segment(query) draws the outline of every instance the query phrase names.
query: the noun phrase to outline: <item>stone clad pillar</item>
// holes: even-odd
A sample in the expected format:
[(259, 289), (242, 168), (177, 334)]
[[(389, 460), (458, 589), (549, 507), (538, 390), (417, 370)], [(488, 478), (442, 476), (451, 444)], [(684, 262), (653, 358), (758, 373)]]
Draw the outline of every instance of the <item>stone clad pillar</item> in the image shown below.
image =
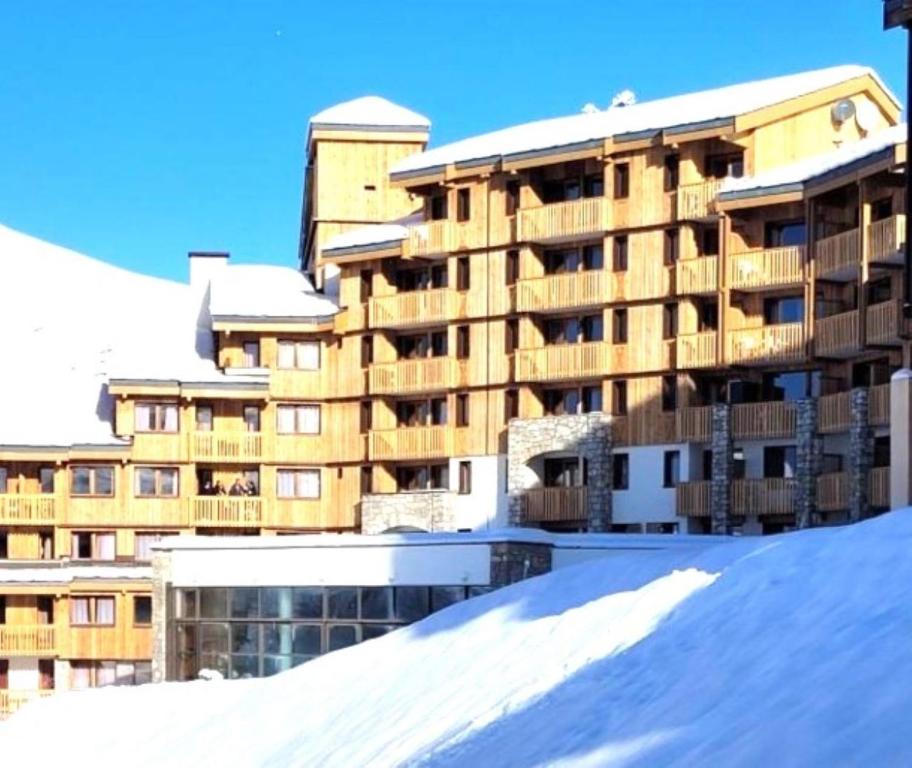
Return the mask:
[(818, 404), (816, 398), (807, 398), (796, 402), (796, 460), (795, 523), (797, 528), (807, 528), (819, 522), (817, 514), (817, 480), (821, 470), (823, 442), (818, 432)]
[(710, 494), (711, 530), (713, 534), (725, 534), (729, 532), (731, 513), (731, 486), (734, 470), (733, 448), (731, 426), (731, 410), (729, 404), (713, 404), (711, 414), (711, 468), (712, 472)]
[(849, 472), (849, 522), (856, 522), (868, 516), (870, 511), (869, 490), (868, 485), (873, 462), (873, 435), (869, 422), (869, 394), (867, 388), (860, 387), (852, 390), (850, 394)]
[(912, 370), (903, 368), (892, 375), (890, 386), (890, 509), (901, 509), (912, 505)]
[(612, 518), (613, 461), (611, 421), (602, 418), (592, 419), (591, 434), (588, 456), (588, 510), (588, 531), (593, 532), (605, 532), (609, 530)]

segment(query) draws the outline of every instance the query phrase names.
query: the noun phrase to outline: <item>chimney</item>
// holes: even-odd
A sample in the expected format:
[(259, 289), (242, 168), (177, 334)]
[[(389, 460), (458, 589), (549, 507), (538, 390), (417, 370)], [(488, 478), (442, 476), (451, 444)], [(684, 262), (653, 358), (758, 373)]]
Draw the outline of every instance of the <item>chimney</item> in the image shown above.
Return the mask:
[(206, 289), (212, 277), (224, 269), (227, 265), (230, 254), (226, 252), (190, 251), (188, 255), (189, 261), (189, 274), (191, 287), (198, 288), (202, 290)]

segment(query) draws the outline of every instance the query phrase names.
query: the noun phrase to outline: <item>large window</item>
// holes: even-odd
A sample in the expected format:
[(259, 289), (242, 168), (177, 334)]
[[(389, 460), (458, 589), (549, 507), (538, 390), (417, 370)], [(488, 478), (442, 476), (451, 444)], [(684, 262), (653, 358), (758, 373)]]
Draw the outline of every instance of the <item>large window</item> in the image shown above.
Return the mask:
[(75, 626), (113, 626), (115, 622), (115, 598), (111, 596), (70, 596), (70, 625)]
[(71, 532), (71, 560), (88, 560), (111, 561), (115, 560), (116, 552), (116, 535), (112, 532)]
[(431, 426), (446, 425), (448, 412), (446, 398), (434, 398), (429, 400), (400, 401), (396, 403), (397, 426), (404, 427)]
[(584, 459), (581, 464), (579, 457), (561, 457), (557, 458), (545, 458), (544, 463), (544, 487), (573, 487), (587, 484), (588, 476), (588, 462)]
[(309, 370), (314, 371), (320, 369), (320, 343), (316, 341), (301, 341), (279, 340), (278, 345), (278, 368), (283, 369)]
[(428, 357), (439, 357), (447, 355), (448, 347), (447, 331), (436, 331), (427, 333), (397, 336), (396, 341), (398, 359), (416, 359)]
[(178, 405), (169, 403), (137, 403), (135, 407), (135, 431), (140, 432), (164, 432), (173, 433), (178, 431)]
[(680, 481), (680, 452), (676, 450), (664, 452), (663, 461), (663, 487), (670, 488), (676, 487)]
[(105, 496), (109, 497), (114, 495), (114, 466), (72, 466), (71, 471), (71, 496)]
[(613, 471), (613, 490), (627, 490), (629, 487), (629, 454), (625, 453), (615, 453), (612, 461)]
[(410, 465), (396, 467), (397, 491), (449, 490), (449, 469), (446, 463), (416, 466)]
[(282, 434), (319, 434), (321, 430), (320, 406), (316, 404), (303, 404), (301, 405), (278, 405), (277, 410), (277, 433)]
[(553, 318), (546, 320), (544, 324), (544, 336), (546, 345), (563, 344), (568, 344), (599, 341), (603, 341), (603, 319), (601, 314), (593, 314), (593, 315)]
[(75, 689), (83, 689), (101, 687), (113, 685), (137, 685), (151, 682), (151, 662), (97, 661), (72, 661), (70, 665), (70, 688)]
[(764, 300), (763, 305), (764, 325), (770, 325), (801, 322), (804, 316), (804, 301), (803, 296), (795, 296), (791, 297), (769, 298)]
[(138, 497), (176, 497), (178, 493), (178, 482), (179, 470), (175, 467), (134, 467), (134, 494)]
[(602, 244), (592, 244), (587, 246), (545, 250), (544, 255), (544, 266), (546, 274), (551, 275), (570, 273), (580, 271), (601, 270), (604, 264)]
[(545, 413), (549, 415), (559, 415), (598, 412), (602, 410), (602, 390), (599, 385), (578, 387), (546, 389), (542, 391), (542, 400)]
[(277, 473), (277, 494), (279, 498), (314, 499), (320, 498), (321, 489), (320, 484), (320, 471), (316, 469), (279, 469)]

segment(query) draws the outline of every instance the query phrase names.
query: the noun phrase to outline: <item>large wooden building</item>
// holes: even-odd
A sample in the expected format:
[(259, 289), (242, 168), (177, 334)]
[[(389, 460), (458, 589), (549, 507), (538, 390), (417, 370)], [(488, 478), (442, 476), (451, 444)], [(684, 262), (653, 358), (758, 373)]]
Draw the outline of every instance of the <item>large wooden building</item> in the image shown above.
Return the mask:
[(404, 530), (478, 530), (516, 524), (563, 530), (757, 533), (857, 519), (889, 505), (889, 375), (906, 361), (906, 323), (901, 313), (905, 143), (897, 124), (900, 105), (873, 72), (862, 67), (835, 68), (532, 123), (426, 150), (430, 123), (420, 115), (372, 96), (327, 109), (311, 122), (301, 228), (300, 269), (229, 265), (226, 254), (193, 253), (190, 286), (142, 278), (0, 228), (1, 276), (37, 287), (0, 305), (0, 326), (13, 329), (10, 356), (26, 370), (0, 379), (6, 410), (0, 427), (0, 714), (47, 690), (145, 680), (151, 648), (147, 617), (149, 548), (162, 536)]

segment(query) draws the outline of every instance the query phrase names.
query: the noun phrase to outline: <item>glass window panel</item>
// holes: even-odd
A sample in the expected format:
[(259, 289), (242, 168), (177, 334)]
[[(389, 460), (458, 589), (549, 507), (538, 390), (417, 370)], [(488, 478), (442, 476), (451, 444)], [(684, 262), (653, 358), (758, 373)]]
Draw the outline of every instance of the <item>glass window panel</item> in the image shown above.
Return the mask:
[(231, 618), (255, 618), (259, 616), (259, 590), (256, 588), (236, 588), (232, 590), (231, 605)]
[(313, 659), (315, 656), (294, 655), (292, 658), (292, 666), (296, 667)]
[(334, 625), (329, 627), (328, 642), (328, 651), (338, 650), (353, 645), (357, 643), (357, 627), (352, 625)]
[(190, 589), (185, 589), (177, 591), (177, 614), (178, 618), (196, 618), (197, 612), (197, 595), (196, 590)]
[(137, 495), (146, 496), (155, 495), (156, 490), (155, 481), (155, 470), (151, 468), (135, 468), (135, 490)]
[(292, 660), (290, 656), (263, 656), (263, 676), (270, 676), (290, 669), (292, 665)]
[(393, 601), (392, 587), (362, 587), (361, 592), (361, 618), (365, 620), (390, 620), (393, 615), (392, 605)]
[(366, 641), (372, 639), (382, 636), (399, 628), (398, 625), (372, 624), (367, 624), (362, 626), (362, 641)]
[(295, 347), (294, 342), (286, 341), (278, 341), (278, 368), (289, 369), (294, 367), (295, 355)]
[(177, 485), (178, 473), (176, 469), (160, 469), (160, 485), (159, 494), (163, 496), (177, 496)]
[(232, 653), (253, 654), (259, 653), (259, 625), (252, 623), (233, 623), (231, 626), (231, 649)]
[(134, 596), (134, 624), (143, 625), (148, 625), (152, 623), (152, 600), (150, 596)]
[(353, 619), (357, 618), (357, 589), (348, 587), (338, 587), (334, 588), (328, 588), (328, 618), (341, 619)]
[(177, 624), (177, 680), (188, 680), (197, 679), (199, 668), (197, 658), (198, 647), (197, 640), (197, 626), (189, 624)]
[(290, 618), (292, 615), (292, 590), (289, 588), (261, 588), (260, 593), (260, 615), (265, 618)]
[(297, 365), (300, 369), (307, 370), (318, 370), (320, 367), (320, 347), (319, 342), (314, 342), (300, 342), (298, 346), (297, 355)]
[(114, 471), (112, 467), (97, 467), (95, 470), (95, 494), (100, 495), (109, 496), (113, 495), (114, 481)]
[(417, 621), (427, 616), (429, 612), (429, 592), (427, 587), (396, 587), (396, 618), (402, 621), (410, 622)]
[(227, 618), (228, 614), (227, 609), (228, 602), (227, 589), (223, 588), (204, 588), (200, 590), (200, 618)]
[(259, 677), (259, 657), (255, 655), (233, 655), (231, 657), (231, 665), (232, 669), (231, 674), (232, 679), (246, 679)]
[(300, 624), (293, 627), (293, 645), (292, 647), (294, 654), (310, 656), (319, 655), (322, 651), (322, 635), (321, 626), (316, 624)]
[(438, 611), (444, 608), (464, 600), (465, 598), (465, 587), (459, 586), (445, 587), (431, 587), (431, 611)]
[(205, 653), (226, 653), (229, 649), (229, 645), (228, 624), (222, 623), (202, 623), (200, 626), (200, 650)]
[(282, 623), (268, 623), (263, 625), (263, 653), (275, 655), (282, 654), (289, 655), (292, 651), (292, 628), (290, 624)]
[(292, 614), (294, 618), (311, 619), (323, 619), (323, 592), (322, 588), (316, 587), (311, 588), (294, 588), (292, 595)]
[(86, 467), (74, 467), (72, 470), (72, 478), (71, 491), (73, 495), (82, 495), (91, 494), (90, 469)]
[(284, 434), (292, 434), (295, 430), (295, 410), (294, 406), (283, 405), (278, 407), (277, 412), (277, 428), (279, 433)]

